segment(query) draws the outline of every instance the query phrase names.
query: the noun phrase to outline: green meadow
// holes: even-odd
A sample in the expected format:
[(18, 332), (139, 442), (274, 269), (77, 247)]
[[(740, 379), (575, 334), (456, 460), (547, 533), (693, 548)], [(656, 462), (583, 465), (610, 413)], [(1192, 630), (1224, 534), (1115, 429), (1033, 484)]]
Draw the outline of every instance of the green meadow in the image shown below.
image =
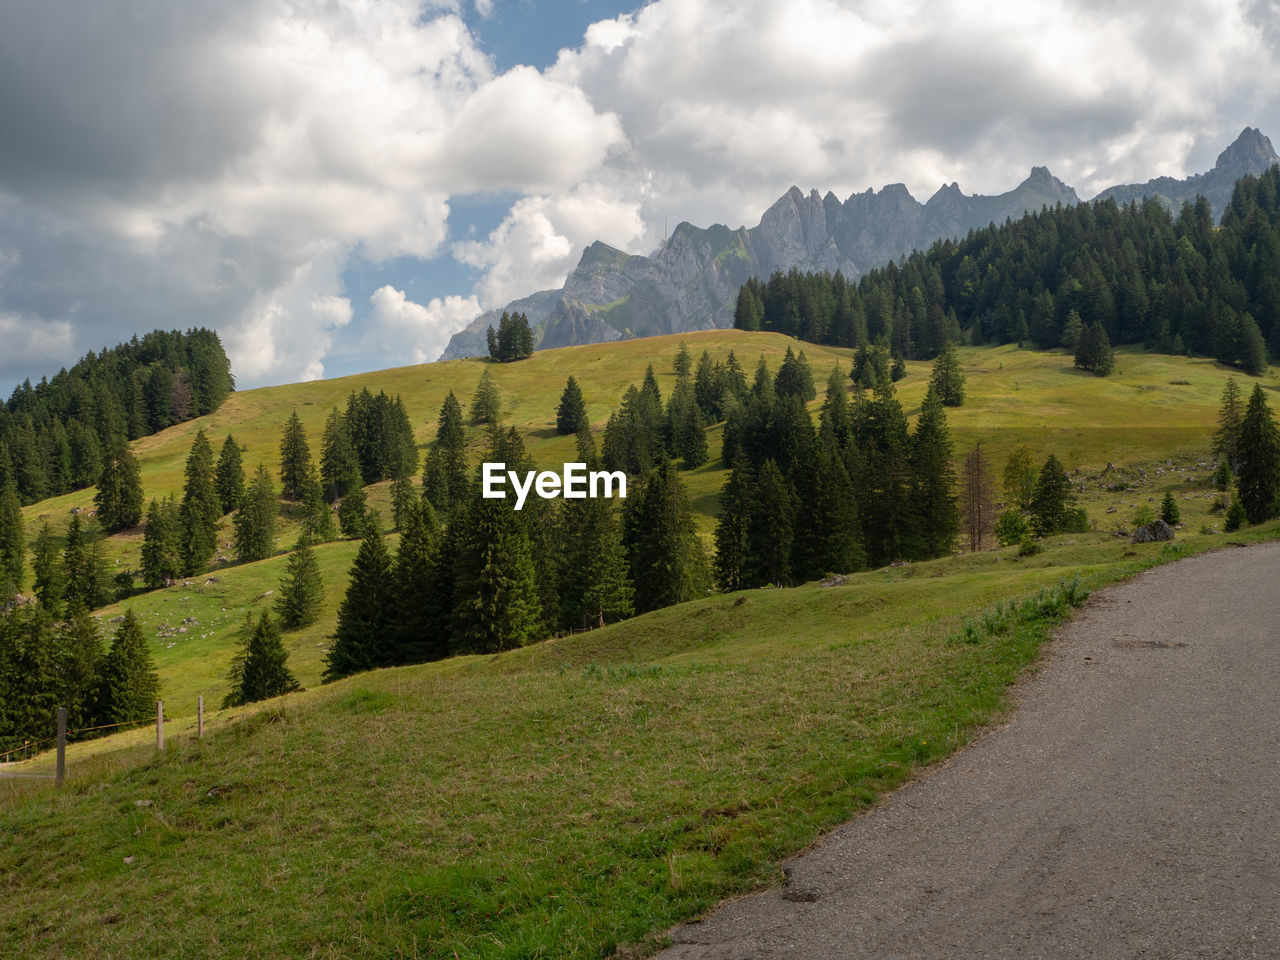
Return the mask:
[[(502, 654), (376, 672), (321, 687), (322, 660), (356, 542), (318, 547), (328, 598), (319, 624), (286, 637), (291, 666), (308, 690), (249, 708), (217, 710), (244, 614), (274, 602), (285, 554), (249, 565), (217, 565), (206, 574), (96, 612), (107, 629), (127, 605), (142, 618), (162, 680), (170, 742), (160, 755), (147, 728), (69, 747), (69, 781), (60, 792), (41, 779), (0, 779), (0, 865), (8, 904), (0, 919), (7, 955), (22, 957), (259, 956), (501, 958), (639, 956), (658, 948), (664, 930), (727, 897), (780, 881), (778, 862), (955, 749), (1007, 711), (1009, 685), (1033, 668), (1042, 642), (1086, 591), (1179, 556), (1280, 535), (1280, 522), (1225, 536), (1208, 446), (1227, 369), (1208, 361), (1119, 352), (1117, 374), (1103, 380), (1074, 371), (1066, 355), (1005, 348), (960, 350), (968, 381), (966, 405), (947, 412), (959, 455), (980, 440), (997, 473), (1018, 442), (1063, 459), (1095, 530), (1048, 539), (1033, 557), (1008, 547), (855, 574), (842, 583), (722, 594)], [(554, 435), (554, 408), (568, 373), (580, 380), (596, 430), (651, 362), (666, 395), (679, 342), (722, 359), (732, 348), (749, 375), (762, 352), (774, 369), (791, 340), (778, 335), (717, 331), (537, 353), (524, 362), (490, 367), (505, 397), (504, 417), (525, 434), (531, 455), (547, 466), (572, 458), (572, 439)], [(235, 394), (203, 424), (216, 445), (229, 430), (246, 446), (246, 469), (275, 460), (281, 424), (297, 408), (316, 451), (325, 414), (362, 386), (403, 396), (421, 444), (428, 443), (446, 390), (468, 403), (482, 363), (457, 361)], [(148, 496), (179, 492), (194, 423), (135, 443)], [(1176, 495), (1184, 521), (1175, 544), (1134, 545), (1116, 535), (1143, 505), (1157, 509), (1166, 490)], [(709, 536), (723, 471), (710, 464), (685, 476)], [(930, 366), (913, 362), (898, 392), (909, 415), (918, 412)], [(820, 388), (834, 362), (848, 369), (849, 352), (802, 344)], [(91, 490), (26, 508), (60, 525)], [(136, 566), (139, 531), (110, 538), (111, 559)], [(207, 736), (193, 739), (195, 696), (206, 697)], [(277, 546), (284, 552), (296, 536), (296, 523), (281, 519)], [(48, 772), (49, 754), (16, 767), (22, 773)], [(385, 485), (371, 497), (387, 514)]]

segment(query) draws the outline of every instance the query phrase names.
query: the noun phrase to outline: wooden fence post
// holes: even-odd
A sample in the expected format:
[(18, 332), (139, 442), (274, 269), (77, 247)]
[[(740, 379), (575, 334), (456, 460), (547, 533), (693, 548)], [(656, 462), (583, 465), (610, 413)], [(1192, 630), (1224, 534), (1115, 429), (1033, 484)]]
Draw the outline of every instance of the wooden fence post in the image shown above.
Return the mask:
[(203, 697), (201, 694), (198, 698), (198, 722), (197, 726), (198, 730), (198, 739), (202, 739), (204, 730), (204, 702)]
[(157, 701), (157, 708), (156, 731), (157, 751), (164, 751), (164, 728), (163, 701)]
[(56, 772), (55, 778), (56, 786), (62, 786), (65, 776), (65, 752), (67, 728), (67, 710), (64, 706), (58, 709), (57, 725)]

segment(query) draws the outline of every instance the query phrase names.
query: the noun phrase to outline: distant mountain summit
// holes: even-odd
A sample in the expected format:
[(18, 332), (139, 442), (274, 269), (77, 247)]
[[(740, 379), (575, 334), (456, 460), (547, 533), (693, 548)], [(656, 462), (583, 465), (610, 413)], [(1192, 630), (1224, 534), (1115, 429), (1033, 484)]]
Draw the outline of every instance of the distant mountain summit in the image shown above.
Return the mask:
[[(923, 205), (900, 183), (852, 195), (842, 202), (834, 194), (804, 193), (794, 185), (764, 212), (757, 227), (732, 229), (720, 224), (701, 229), (683, 221), (659, 250), (649, 257), (625, 253), (599, 241), (589, 246), (561, 289), (539, 292), (482, 315), (453, 337), (440, 359), (487, 355), (486, 328), (496, 324), (503, 310), (527, 314), (539, 349), (731, 326), (738, 290), (749, 277), (767, 277), (777, 270), (840, 271), (849, 279), (946, 238), (961, 238), (969, 232), (1049, 206), (1080, 203), (1077, 193), (1043, 167), (1033, 167), (1028, 177), (1013, 190), (995, 196), (965, 195), (956, 183), (944, 185)], [(1234, 182), (1246, 174), (1259, 174), (1279, 161), (1267, 137), (1249, 127), (1219, 157), (1213, 170), (1181, 180), (1165, 177), (1140, 184), (1111, 187), (1096, 199), (1112, 197), (1120, 202), (1152, 195), (1174, 206), (1203, 192), (1213, 205), (1216, 218), (1229, 200)]]
[(1247, 175), (1259, 175), (1280, 161), (1269, 139), (1255, 128), (1246, 127), (1232, 144), (1219, 154), (1213, 168), (1205, 173), (1195, 174), (1181, 180), (1166, 176), (1153, 179), (1143, 184), (1116, 185), (1105, 190), (1094, 199), (1113, 199), (1122, 204), (1148, 196), (1155, 197), (1176, 210), (1186, 201), (1194, 201), (1197, 195), (1204, 195), (1212, 207), (1216, 222), (1230, 201), (1235, 182)]

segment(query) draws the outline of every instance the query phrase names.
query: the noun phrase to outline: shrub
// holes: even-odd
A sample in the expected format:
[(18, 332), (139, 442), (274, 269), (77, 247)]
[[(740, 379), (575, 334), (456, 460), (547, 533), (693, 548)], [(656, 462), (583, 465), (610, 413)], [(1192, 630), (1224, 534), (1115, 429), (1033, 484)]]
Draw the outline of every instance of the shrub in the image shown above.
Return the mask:
[(1029, 530), (1025, 519), (1020, 511), (1016, 509), (1011, 509), (1003, 512), (997, 519), (995, 533), (998, 543), (1002, 546), (1009, 546), (1020, 543), (1028, 534)]

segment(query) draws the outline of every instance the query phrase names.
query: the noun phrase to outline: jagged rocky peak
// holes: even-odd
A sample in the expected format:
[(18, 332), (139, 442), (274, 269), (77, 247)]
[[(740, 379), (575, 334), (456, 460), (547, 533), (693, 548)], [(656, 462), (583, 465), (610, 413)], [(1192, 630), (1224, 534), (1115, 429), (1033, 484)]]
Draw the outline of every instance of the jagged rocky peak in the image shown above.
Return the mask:
[(1245, 127), (1233, 143), (1220, 153), (1215, 163), (1214, 170), (1240, 176), (1266, 169), (1280, 161), (1270, 140), (1256, 128)]

